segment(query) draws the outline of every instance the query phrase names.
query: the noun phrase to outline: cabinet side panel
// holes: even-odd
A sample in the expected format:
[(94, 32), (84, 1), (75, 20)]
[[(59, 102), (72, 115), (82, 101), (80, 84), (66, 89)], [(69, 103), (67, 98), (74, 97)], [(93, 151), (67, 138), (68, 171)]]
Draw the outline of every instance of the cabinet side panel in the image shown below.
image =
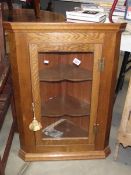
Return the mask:
[(109, 109), (108, 109), (109, 111), (108, 113), (110, 117), (109, 116), (106, 124), (106, 126), (107, 130), (106, 128), (105, 143), (105, 148), (108, 145), (110, 132), (111, 127), (112, 115), (114, 105), (116, 96), (115, 95), (115, 89), (117, 81), (117, 75), (118, 65), (120, 50), (120, 46), (121, 34), (122, 33), (118, 32), (115, 37), (116, 37), (116, 43), (114, 49), (113, 62), (114, 60), (112, 70), (113, 70), (112, 72), (111, 83), (110, 96), (110, 100)]
[[(115, 91), (116, 77), (118, 60), (119, 46), (119, 41), (120, 36), (117, 38), (116, 38), (116, 34), (118, 33), (107, 32), (109, 33), (105, 33), (105, 36), (103, 48), (103, 56), (105, 60), (104, 70), (105, 71), (101, 72), (100, 83), (100, 92), (99, 101), (98, 116), (97, 122), (100, 125), (96, 140), (96, 149), (100, 150), (105, 148), (108, 145), (110, 129), (111, 125), (112, 113), (114, 103), (115, 95)], [(117, 41), (116, 39), (117, 39), (119, 40)]]
[(15, 33), (15, 35), (13, 34), (11, 34), (10, 39), (11, 40), (10, 47), (11, 45), (10, 52), (11, 52), (10, 57), (12, 67), (13, 86), (14, 90), (16, 107), (18, 122), (20, 136), (21, 148), (27, 151), (31, 151), (31, 147), (34, 145), (35, 145), (34, 133), (32, 132), (28, 129), (29, 124), (32, 120), (32, 109), (31, 105), (32, 101), (30, 78), (30, 71), (29, 60), (28, 47), (26, 39), (26, 34), (22, 33)]

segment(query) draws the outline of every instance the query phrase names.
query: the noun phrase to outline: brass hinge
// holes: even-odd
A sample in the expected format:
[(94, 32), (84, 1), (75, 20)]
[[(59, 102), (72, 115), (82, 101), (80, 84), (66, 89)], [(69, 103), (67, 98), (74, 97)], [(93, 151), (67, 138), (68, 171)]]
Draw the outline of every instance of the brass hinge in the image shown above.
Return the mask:
[(97, 134), (99, 130), (99, 124), (94, 124), (94, 129), (93, 127), (94, 133), (95, 134)]
[(105, 63), (105, 62), (104, 58), (102, 58), (98, 60), (98, 69), (100, 72), (104, 71)]

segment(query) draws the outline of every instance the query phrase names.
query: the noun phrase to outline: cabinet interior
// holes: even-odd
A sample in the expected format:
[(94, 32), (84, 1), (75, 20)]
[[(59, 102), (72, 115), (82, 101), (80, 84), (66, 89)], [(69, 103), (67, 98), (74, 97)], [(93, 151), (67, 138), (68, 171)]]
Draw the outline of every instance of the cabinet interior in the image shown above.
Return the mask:
[[(40, 89), (41, 107), (41, 117), (43, 130), (43, 139), (51, 138), (55, 139), (62, 138), (69, 138), (88, 137), (90, 117), (91, 99), (92, 84), (93, 70), (93, 59), (94, 55), (93, 52), (52, 52), (42, 53), (42, 52), (38, 54), (39, 85)], [(56, 129), (50, 132), (50, 126)], [(48, 129), (48, 133), (46, 132)]]

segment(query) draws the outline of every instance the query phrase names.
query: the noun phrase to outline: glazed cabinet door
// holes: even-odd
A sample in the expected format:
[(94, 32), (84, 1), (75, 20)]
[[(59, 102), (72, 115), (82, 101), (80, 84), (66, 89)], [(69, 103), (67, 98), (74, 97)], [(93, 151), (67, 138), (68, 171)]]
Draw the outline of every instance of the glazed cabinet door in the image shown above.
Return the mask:
[[(64, 43), (57, 39), (57, 43), (55, 39), (51, 42), (47, 40), (43, 42), (39, 40), (29, 43), (30, 67), (31, 75), (32, 97), (32, 110), (34, 114), (32, 118), (32, 121), (29, 126), (30, 130), (35, 133), (36, 148), (37, 152), (44, 152), (48, 153), (53, 152), (57, 152), (58, 154), (62, 152), (73, 152), (89, 150), (95, 150), (95, 140), (96, 132), (98, 125), (96, 122), (97, 120), (97, 114), (100, 83), (100, 74), (103, 69), (104, 60), (102, 57), (102, 43), (90, 43), (90, 38), (87, 43), (81, 44), (76, 40)], [(56, 35), (51, 36), (55, 38)], [(66, 40), (67, 36), (64, 35)], [(46, 36), (41, 34), (43, 37)]]

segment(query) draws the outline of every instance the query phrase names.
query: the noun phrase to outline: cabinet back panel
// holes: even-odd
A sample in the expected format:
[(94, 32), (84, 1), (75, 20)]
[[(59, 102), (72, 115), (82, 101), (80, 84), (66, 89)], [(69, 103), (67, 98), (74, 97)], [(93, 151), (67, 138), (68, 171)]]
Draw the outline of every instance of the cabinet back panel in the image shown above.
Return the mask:
[(53, 83), (47, 82), (41, 82), (40, 85), (40, 94), (42, 103), (47, 101), (51, 98), (58, 96), (59, 96), (63, 95), (61, 96), (67, 95), (72, 96), (78, 99), (78, 100), (82, 100), (88, 103), (90, 103), (91, 97), (91, 93), (92, 83), (91, 81), (81, 82), (74, 82), (64, 81), (62, 82), (57, 82)]
[[(39, 58), (39, 70), (40, 70), (54, 66), (60, 64), (73, 64), (73, 62), (74, 58), (78, 58), (81, 62), (82, 63), (78, 66), (81, 68), (82, 68), (92, 71), (93, 65), (93, 56), (94, 56), (93, 52), (82, 53), (76, 52), (70, 53), (72, 52), (56, 52), (52, 53), (39, 53), (38, 60)], [(49, 62), (49, 64), (44, 64), (44, 60), (48, 60)]]

